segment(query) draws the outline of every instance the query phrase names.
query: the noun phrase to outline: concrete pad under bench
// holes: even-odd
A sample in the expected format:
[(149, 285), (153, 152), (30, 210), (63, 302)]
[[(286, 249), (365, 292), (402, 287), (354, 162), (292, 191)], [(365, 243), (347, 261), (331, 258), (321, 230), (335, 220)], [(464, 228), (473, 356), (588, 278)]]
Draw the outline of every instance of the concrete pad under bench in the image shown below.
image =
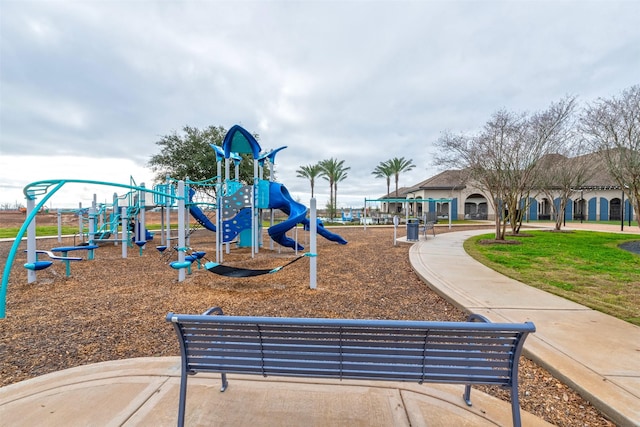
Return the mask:
[[(341, 425), (350, 426), (448, 426), (453, 424), (467, 426), (501, 426), (511, 424), (511, 404), (473, 390), (474, 407), (468, 408), (462, 398), (464, 386), (365, 381), (345, 381), (237, 375), (230, 375), (231, 382), (226, 392), (220, 393), (220, 377), (216, 374), (200, 374), (190, 380), (187, 424), (195, 426), (205, 425), (246, 426), (300, 425), (311, 426)], [(180, 378), (180, 357), (161, 357), (130, 359), (86, 365), (49, 374), (0, 388), (0, 418), (5, 425), (89, 426), (176, 426)], [(522, 410), (523, 426), (549, 426), (545, 422)]]

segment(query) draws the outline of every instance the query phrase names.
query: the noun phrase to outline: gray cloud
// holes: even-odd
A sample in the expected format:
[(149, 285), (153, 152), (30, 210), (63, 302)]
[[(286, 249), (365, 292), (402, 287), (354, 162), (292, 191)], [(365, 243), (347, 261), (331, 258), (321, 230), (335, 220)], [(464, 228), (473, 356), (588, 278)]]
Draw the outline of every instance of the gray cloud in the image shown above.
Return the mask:
[[(418, 167), (401, 177), (401, 185), (412, 185), (435, 172), (430, 163), (433, 144), (443, 130), (468, 131), (480, 128), (496, 109), (539, 110), (567, 94), (578, 95), (582, 102), (613, 95), (638, 82), (640, 59), (640, 2), (495, 2), (379, 2), (269, 1), (265, 2), (133, 1), (124, 2), (3, 1), (0, 30), (0, 150), (3, 156), (72, 156), (124, 158), (143, 166), (155, 150), (159, 137), (186, 126), (239, 125), (260, 134), (263, 148), (290, 147), (277, 156), (278, 179), (301, 197), (308, 197), (308, 182), (295, 177), (297, 167), (331, 157), (343, 158), (351, 170), (339, 189), (339, 203), (352, 206), (364, 197), (377, 197), (386, 191), (384, 180), (374, 180), (370, 172), (381, 161), (400, 156), (413, 159)], [(16, 182), (16, 176), (3, 176), (0, 170), (0, 202)], [(325, 183), (321, 180), (315, 189), (328, 193)], [(27, 170), (18, 182), (32, 182)], [(53, 163), (50, 175), (60, 176)]]

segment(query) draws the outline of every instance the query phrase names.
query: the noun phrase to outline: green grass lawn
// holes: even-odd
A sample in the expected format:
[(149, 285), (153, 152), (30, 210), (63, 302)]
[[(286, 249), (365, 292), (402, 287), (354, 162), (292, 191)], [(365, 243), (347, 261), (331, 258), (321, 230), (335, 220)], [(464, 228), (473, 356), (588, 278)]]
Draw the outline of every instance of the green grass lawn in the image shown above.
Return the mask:
[[(58, 226), (36, 226), (36, 236), (57, 236), (58, 232)], [(9, 228), (0, 228), (0, 238), (15, 238), (20, 230), (20, 227), (13, 227)], [(61, 232), (62, 230), (62, 235), (70, 235), (77, 234), (78, 230), (78, 226), (63, 226)]]
[(494, 234), (480, 235), (466, 241), (464, 247), (469, 254), (480, 262), (505, 275), (529, 285), (560, 296), (640, 326), (640, 255), (618, 248), (621, 243), (636, 240), (640, 240), (640, 236), (584, 231), (565, 232), (533, 231), (526, 230), (526, 237), (508, 237), (507, 240), (517, 240), (521, 244), (479, 244), (480, 240), (494, 239)]
[[(40, 237), (45, 236), (58, 236), (58, 226), (36, 226), (36, 235)], [(0, 238), (15, 238), (20, 228), (18, 227), (14, 227), (10, 228), (0, 228)], [(62, 235), (73, 235), (78, 234), (78, 226), (63, 226), (61, 232)], [(157, 231), (161, 228), (160, 224), (149, 224), (145, 227), (151, 231)], [(173, 224), (171, 226), (172, 230), (177, 230), (177, 225)]]

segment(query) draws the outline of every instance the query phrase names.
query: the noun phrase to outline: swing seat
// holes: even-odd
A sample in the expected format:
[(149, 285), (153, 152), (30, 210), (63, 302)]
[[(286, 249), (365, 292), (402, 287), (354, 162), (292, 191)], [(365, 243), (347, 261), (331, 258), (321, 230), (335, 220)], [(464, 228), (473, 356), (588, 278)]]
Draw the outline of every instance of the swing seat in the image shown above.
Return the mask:
[(269, 269), (248, 269), (236, 267), (232, 267), (213, 262), (208, 262), (204, 265), (206, 269), (211, 272), (222, 276), (239, 278), (242, 277), (251, 277), (274, 273), (279, 271), (304, 257), (311, 256), (315, 256), (312, 254), (305, 254), (296, 258), (284, 265)]
[(27, 270), (37, 271), (45, 269), (51, 266), (54, 263), (51, 261), (37, 261), (33, 263), (25, 263), (24, 266)]
[(250, 277), (262, 275), (271, 273), (277, 271), (277, 269), (249, 269), (234, 267), (227, 266), (223, 265), (213, 262), (208, 262), (204, 265), (206, 269), (211, 272), (222, 276), (239, 278), (242, 277)]

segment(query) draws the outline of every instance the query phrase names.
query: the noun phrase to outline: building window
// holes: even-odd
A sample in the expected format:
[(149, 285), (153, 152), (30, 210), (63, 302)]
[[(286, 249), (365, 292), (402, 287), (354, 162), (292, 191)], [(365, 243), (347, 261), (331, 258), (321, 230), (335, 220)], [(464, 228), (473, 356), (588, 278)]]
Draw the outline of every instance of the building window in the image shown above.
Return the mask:
[(610, 201), (609, 214), (609, 220), (614, 221), (618, 221), (622, 219), (621, 216), (622, 212), (621, 211), (621, 199), (619, 198), (615, 198)]
[(437, 203), (436, 210), (438, 217), (444, 218), (448, 218), (449, 210), (449, 204), (450, 203), (447, 202), (443, 203)]

